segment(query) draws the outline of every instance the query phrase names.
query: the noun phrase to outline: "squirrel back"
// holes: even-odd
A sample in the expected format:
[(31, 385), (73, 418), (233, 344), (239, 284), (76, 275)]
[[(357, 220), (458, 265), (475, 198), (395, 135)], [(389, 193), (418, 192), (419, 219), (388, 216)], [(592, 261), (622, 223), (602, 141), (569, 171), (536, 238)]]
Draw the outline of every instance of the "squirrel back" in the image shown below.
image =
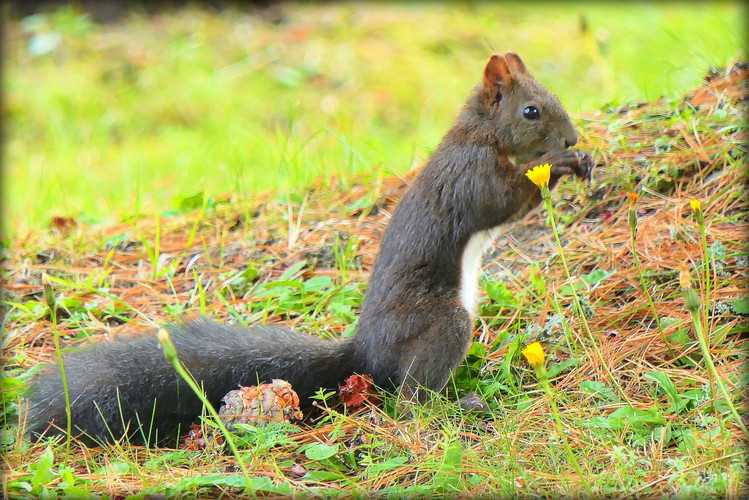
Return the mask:
[[(366, 293), (356, 334), (345, 342), (328, 341), (271, 326), (237, 329), (204, 320), (168, 327), (180, 357), (214, 404), (239, 384), (250, 385), (279, 378), (289, 381), (304, 402), (320, 387), (333, 388), (350, 373), (371, 374), (377, 386), (401, 389), (404, 398), (424, 398), (421, 389), (440, 390), (464, 356), (470, 342), (478, 292), (478, 274), (483, 253), (500, 227), (523, 217), (541, 202), (540, 191), (524, 176), (527, 170), (542, 163), (552, 163), (550, 187), (564, 174), (588, 179), (593, 163), (589, 154), (571, 148), (578, 141), (573, 127), (559, 100), (529, 74), (517, 54), (492, 55), (484, 70), (483, 79), (468, 98), (457, 120), (442, 140), (396, 208), (384, 234)], [(199, 415), (202, 406), (162, 355), (155, 335), (124, 338), (65, 355), (64, 364), (69, 386), (74, 429), (96, 439), (109, 440), (125, 433), (150, 443), (169, 435), (177, 424), (191, 422)], [(60, 432), (67, 420), (59, 367), (55, 362), (33, 380), (29, 406), (30, 434), (39, 435), (54, 422), (48, 433)]]

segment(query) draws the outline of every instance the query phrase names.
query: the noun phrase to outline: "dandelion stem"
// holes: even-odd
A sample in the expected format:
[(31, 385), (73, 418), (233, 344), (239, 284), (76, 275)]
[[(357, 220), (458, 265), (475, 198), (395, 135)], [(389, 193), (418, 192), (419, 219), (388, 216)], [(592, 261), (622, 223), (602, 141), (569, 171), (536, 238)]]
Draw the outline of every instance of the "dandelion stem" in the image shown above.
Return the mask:
[(601, 364), (619, 393), (626, 402), (631, 405), (631, 401), (614, 376), (604, 358), (593, 336), (573, 284), (561, 241), (555, 220), (550, 191), (548, 186), (543, 186), (541, 190), (546, 209), (548, 211), (556, 243), (559, 250), (559, 254), (567, 280), (571, 289), (575, 306), (579, 317), (583, 325), (585, 331), (598, 358)]

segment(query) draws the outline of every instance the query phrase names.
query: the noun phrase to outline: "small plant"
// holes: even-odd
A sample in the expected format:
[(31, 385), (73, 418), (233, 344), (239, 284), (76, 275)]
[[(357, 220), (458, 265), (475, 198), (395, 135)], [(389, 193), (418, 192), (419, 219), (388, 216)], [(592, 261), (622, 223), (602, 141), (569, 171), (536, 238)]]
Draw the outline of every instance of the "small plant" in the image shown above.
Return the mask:
[(635, 207), (636, 203), (640, 196), (635, 193), (629, 193), (629, 203), (628, 220), (631, 232), (631, 249), (633, 258), (638, 274), (642, 290), (647, 300), (660, 335), (673, 358), (674, 354), (671, 349), (670, 344), (664, 332), (659, 313), (657, 311), (644, 274), (641, 265), (637, 250), (637, 213)]
[(52, 283), (47, 274), (42, 275), (44, 295), (50, 313), (50, 317), (53, 327), (53, 337), (57, 359), (58, 360), (63, 387), (66, 410), (66, 425), (65, 454), (64, 465), (67, 466), (70, 450), (72, 431), (71, 406), (67, 380), (60, 343), (57, 319), (57, 299), (54, 291), (52, 287)]

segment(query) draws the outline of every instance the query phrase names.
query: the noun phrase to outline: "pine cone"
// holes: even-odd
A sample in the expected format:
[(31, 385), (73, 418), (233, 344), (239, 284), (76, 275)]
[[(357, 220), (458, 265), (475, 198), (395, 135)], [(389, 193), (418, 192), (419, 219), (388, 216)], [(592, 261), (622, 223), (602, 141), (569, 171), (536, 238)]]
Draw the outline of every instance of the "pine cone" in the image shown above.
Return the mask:
[(269, 384), (263, 384), (247, 387), (240, 386), (240, 389), (231, 391), (222, 399), (223, 403), (219, 411), (227, 428), (233, 430), (236, 424), (247, 424), (260, 427), (266, 425), (272, 421), (294, 421), (302, 419), (302, 414), (299, 408), (300, 401), (298, 396), (289, 383), (280, 379), (275, 379)]

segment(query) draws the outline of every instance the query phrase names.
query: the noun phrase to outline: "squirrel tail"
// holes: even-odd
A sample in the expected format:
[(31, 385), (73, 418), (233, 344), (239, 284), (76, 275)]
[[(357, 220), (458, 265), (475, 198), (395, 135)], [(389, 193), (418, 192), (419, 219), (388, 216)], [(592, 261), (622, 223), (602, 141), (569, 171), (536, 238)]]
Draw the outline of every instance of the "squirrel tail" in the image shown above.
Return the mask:
[[(125, 435), (137, 442), (155, 443), (175, 436), (175, 432), (201, 415), (202, 403), (165, 358), (155, 334), (123, 337), (111, 343), (101, 343), (65, 355), (63, 362), (69, 393), (73, 434), (81, 434), (85, 440), (112, 441)], [(320, 388), (337, 388), (338, 383), (357, 370), (350, 341), (337, 342), (295, 332), (275, 326), (260, 326), (243, 329), (218, 324), (205, 319), (167, 327), (181, 361), (205, 392), (210, 402), (217, 408), (225, 394), (241, 385), (249, 386), (279, 378), (290, 382), (305, 406), (310, 404), (309, 398)], [(67, 421), (66, 406), (59, 364), (51, 363), (33, 380), (29, 394), (27, 432), (31, 435), (64, 433)]]

